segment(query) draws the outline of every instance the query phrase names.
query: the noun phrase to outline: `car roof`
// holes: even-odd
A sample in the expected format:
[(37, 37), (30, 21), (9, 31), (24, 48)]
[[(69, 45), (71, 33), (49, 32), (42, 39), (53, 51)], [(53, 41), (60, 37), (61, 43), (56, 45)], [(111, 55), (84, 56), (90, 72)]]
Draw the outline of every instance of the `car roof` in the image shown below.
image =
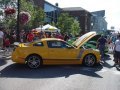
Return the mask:
[(64, 41), (62, 39), (54, 38), (42, 38), (41, 41), (49, 41), (53, 40)]
[(55, 41), (53, 40), (62, 41), (66, 42), (64, 40), (56, 38), (41, 38), (43, 39), (36, 40), (30, 43), (29, 44), (29, 45), (33, 45), (35, 43), (40, 42), (43, 41), (41, 42), (48, 41)]

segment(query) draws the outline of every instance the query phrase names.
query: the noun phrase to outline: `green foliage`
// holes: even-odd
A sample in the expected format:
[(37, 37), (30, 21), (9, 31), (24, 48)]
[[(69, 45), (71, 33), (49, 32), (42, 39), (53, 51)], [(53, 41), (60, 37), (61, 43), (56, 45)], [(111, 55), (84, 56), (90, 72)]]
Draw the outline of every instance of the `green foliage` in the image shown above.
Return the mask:
[[(7, 16), (6, 17), (3, 11), (1, 11), (0, 15), (4, 16), (1, 20), (2, 22), (1, 23), (4, 27), (6, 29), (11, 29), (15, 27), (16, 25), (16, 15), (15, 14)], [(11, 1), (13, 0), (1, 0), (0, 3), (0, 8), (4, 10), (4, 8), (9, 6), (15, 8), (16, 10), (16, 5), (14, 4), (17, 4)]]
[(45, 14), (43, 10), (42, 9), (42, 8), (35, 6), (33, 18), (34, 18), (32, 22), (32, 23), (35, 28), (38, 27), (40, 26), (38, 25), (43, 25)]
[(12, 19), (7, 18), (3, 20), (1, 25), (6, 29), (4, 30), (7, 30), (15, 28), (16, 19), (12, 18)]
[(62, 33), (69, 32), (67, 33), (72, 33), (74, 35), (79, 34), (80, 31), (79, 22), (72, 17), (67, 13), (63, 13), (58, 17), (58, 21), (57, 26), (61, 31)]
[(71, 27), (71, 33), (75, 36), (79, 34), (81, 32), (80, 25), (79, 20), (78, 22), (75, 18), (74, 21)]
[(57, 22), (58, 29), (59, 27), (62, 33), (68, 32), (69, 34), (70, 32), (71, 26), (73, 22), (74, 19), (71, 17), (70, 17), (68, 13), (62, 13), (58, 18), (58, 24)]
[(35, 28), (39, 26), (41, 23), (42, 25), (42, 23), (44, 20), (45, 14), (43, 10), (41, 8), (34, 5), (32, 4), (34, 3), (29, 2), (26, 0), (21, 0), (21, 2), (20, 11), (24, 11), (29, 12), (31, 16), (31, 20), (30, 21), (26, 26), (30, 28)]
[(52, 27), (53, 26), (56, 26), (55, 22), (51, 22)]
[[(29, 29), (38, 27), (38, 26), (44, 22), (45, 13), (44, 12), (41, 8), (36, 6), (31, 2), (30, 2), (27, 0), (20, 0), (20, 8), (19, 6), (20, 12), (22, 11), (29, 12), (31, 16), (31, 17), (30, 21), (22, 28), (28, 28)], [(3, 25), (4, 23), (6, 28), (11, 28), (12, 30), (13, 26), (16, 26), (17, 22), (16, 24), (17, 20), (18, 19), (14, 17), (16, 16), (12, 17), (14, 16), (10, 17), (12, 16), (8, 17), (4, 16), (6, 18), (2, 20), (4, 20), (3, 23)], [(12, 2), (11, 1), (13, 0), (2, 0), (2, 2), (0, 2), (1, 5), (1, 3), (5, 5), (3, 6), (5, 6), (11, 3), (13, 7), (17, 6), (17, 4), (18, 3), (13, 3), (16, 4), (16, 5), (13, 6)], [(17, 12), (17, 9), (16, 10)]]

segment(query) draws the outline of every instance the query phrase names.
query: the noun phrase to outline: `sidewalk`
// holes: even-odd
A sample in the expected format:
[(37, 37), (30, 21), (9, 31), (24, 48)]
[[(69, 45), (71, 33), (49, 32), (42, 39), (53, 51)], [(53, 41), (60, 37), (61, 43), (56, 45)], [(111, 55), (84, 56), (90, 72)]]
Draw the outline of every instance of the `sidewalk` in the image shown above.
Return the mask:
[(2, 59), (6, 59), (4, 60), (9, 59), (11, 58), (12, 49), (11, 51), (0, 50), (0, 60)]

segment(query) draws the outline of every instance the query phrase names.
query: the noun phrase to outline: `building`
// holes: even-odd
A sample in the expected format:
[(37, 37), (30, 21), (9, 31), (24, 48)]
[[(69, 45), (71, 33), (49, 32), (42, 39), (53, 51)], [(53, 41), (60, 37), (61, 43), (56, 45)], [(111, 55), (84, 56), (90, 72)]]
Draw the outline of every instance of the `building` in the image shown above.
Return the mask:
[(45, 0), (44, 7), (44, 11), (46, 15), (45, 22), (52, 23), (52, 22), (57, 23), (57, 21), (58, 17), (61, 12), (61, 9), (59, 8), (57, 2), (56, 5), (53, 5), (46, 1)]
[(105, 19), (105, 10), (101, 10), (101, 11), (90, 12), (92, 13), (91, 22), (91, 30), (93, 31), (97, 31), (99, 33), (106, 32), (107, 30), (107, 23)]
[(39, 6), (39, 7), (43, 8), (43, 9), (46, 14), (45, 22), (48, 23), (55, 22), (56, 24), (58, 16), (61, 12), (67, 12), (68, 13), (75, 18), (80, 22), (80, 27), (82, 30), (81, 34), (82, 32), (83, 34), (92, 30), (90, 30), (91, 28), (91, 13), (84, 9), (80, 7), (75, 7), (63, 8), (59, 8), (58, 5), (59, 4), (53, 5), (48, 2), (44, 0), (33, 0), (31, 1), (35, 3), (34, 4)]
[(82, 30), (81, 34), (82, 32), (83, 34), (87, 32), (91, 31), (91, 13), (84, 9), (80, 7), (69, 7), (67, 8), (62, 8), (63, 11), (61, 12), (69, 13), (69, 15), (73, 16), (75, 18), (79, 21), (80, 25), (80, 27)]
[(59, 8), (58, 3), (55, 4), (57, 5), (52, 5), (52, 4), (44, 0), (29, 0), (32, 2), (36, 5), (42, 8), (44, 11), (46, 15), (45, 20), (46, 23), (50, 23), (55, 22), (56, 24), (59, 14), (63, 12), (67, 13), (79, 21), (80, 25), (80, 27), (82, 30), (81, 34), (82, 33), (83, 34), (90, 31), (105, 32), (107, 29), (107, 23), (105, 19), (105, 10), (98, 11), (94, 12), (90, 12), (80, 7), (73, 7), (63, 8)]
[(30, 0), (31, 2), (43, 9), (46, 15), (45, 19), (45, 23), (50, 23), (55, 22), (56, 24), (58, 16), (60, 13), (61, 9), (59, 8), (57, 2), (56, 5), (52, 5), (52, 4), (44, 0)]

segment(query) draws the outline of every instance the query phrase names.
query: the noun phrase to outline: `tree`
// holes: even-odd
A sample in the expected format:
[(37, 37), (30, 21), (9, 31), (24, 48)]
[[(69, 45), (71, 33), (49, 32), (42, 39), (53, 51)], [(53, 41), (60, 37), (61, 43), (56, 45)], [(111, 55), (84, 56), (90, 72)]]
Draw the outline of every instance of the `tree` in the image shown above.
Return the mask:
[(16, 23), (15, 20), (16, 22), (15, 18), (16, 16), (14, 12), (14, 14), (6, 15), (5, 10), (7, 10), (8, 7), (9, 9), (9, 7), (14, 9), (16, 12), (16, 6), (17, 8), (16, 2), (13, 2), (13, 0), (2, 0), (0, 1), (0, 5), (1, 11), (2, 11), (0, 15), (2, 15), (2, 19), (0, 20), (3, 22), (0, 22), (4, 25), (5, 29), (12, 29), (15, 25)]
[(80, 26), (79, 20), (78, 22), (75, 18), (74, 21), (72, 25), (71, 26), (71, 31), (74, 36), (78, 35), (78, 33), (79, 35), (81, 31)]
[[(44, 22), (45, 13), (44, 12), (42, 8), (41, 10), (41, 8), (36, 6), (31, 2), (30, 2), (27, 0), (20, 0), (20, 8), (19, 6), (20, 10), (20, 13), (22, 11), (29, 12), (31, 16), (31, 17), (30, 21), (22, 28), (26, 28), (29, 29), (37, 27)], [(3, 15), (4, 16), (3, 22), (1, 22), (7, 26), (4, 27), (9, 28), (13, 29), (10, 27), (17, 26), (16, 24), (17, 20), (16, 16), (12, 17), (14, 16), (11, 17), (11, 15), (8, 17), (5, 16), (5, 14), (2, 14), (1, 10), (0, 12), (1, 14), (0, 15)], [(13, 2), (13, 0), (4, 0), (0, 1), (0, 7), (3, 11), (4, 9), (5, 11), (6, 7), (11, 7), (11, 6), (16, 9), (16, 14), (17, 16), (17, 12), (18, 8), (17, 10), (18, 6), (17, 8), (17, 2)]]
[(63, 13), (59, 15), (61, 16), (58, 17), (58, 21), (57, 25), (58, 27), (61, 31), (61, 33), (65, 33), (66, 32), (70, 33), (72, 31), (70, 31), (72, 23), (73, 23), (74, 19), (75, 18), (69, 17), (71, 16), (67, 13)]
[(42, 8), (41, 8), (37, 6), (35, 6), (35, 7), (34, 11), (35, 9), (34, 14), (34, 18), (32, 22), (32, 23), (35, 28), (41, 26), (39, 25), (43, 25), (44, 21), (45, 14)]
[(49, 23), (53, 26), (56, 26), (55, 22), (53, 22)]
[(29, 12), (31, 16), (31, 18), (30, 22), (25, 26), (31, 28), (35, 28), (39, 26), (39, 25), (43, 23), (45, 15), (44, 11), (42, 11), (44, 10), (39, 7), (34, 5), (33, 3), (26, 0), (21, 0), (21, 5), (20, 3), (21, 7), (20, 5), (20, 11), (24, 11)]
[(76, 35), (80, 33), (81, 29), (80, 30), (80, 25), (78, 21), (72, 17), (67, 13), (63, 13), (58, 17), (58, 21), (57, 26), (61, 31), (63, 33), (68, 32), (69, 33), (73, 33), (71, 34)]

